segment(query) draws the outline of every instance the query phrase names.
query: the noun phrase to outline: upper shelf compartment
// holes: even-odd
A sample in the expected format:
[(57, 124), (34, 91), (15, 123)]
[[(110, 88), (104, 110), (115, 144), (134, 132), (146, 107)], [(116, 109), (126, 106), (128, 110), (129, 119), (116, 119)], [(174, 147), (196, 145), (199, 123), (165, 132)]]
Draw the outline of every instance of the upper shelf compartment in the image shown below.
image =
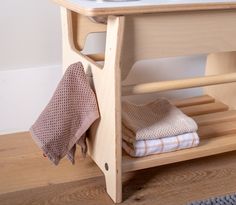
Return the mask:
[(113, 15), (127, 15), (131, 14), (152, 13), (164, 12), (179, 11), (184, 11), (205, 10), (231, 9), (236, 8), (236, 0), (179, 0), (175, 1), (171, 0), (142, 0), (128, 1), (114, 2), (102, 0), (95, 1), (89, 0), (52, 0), (62, 6), (79, 13), (88, 16), (99, 16), (104, 15), (102, 16)]

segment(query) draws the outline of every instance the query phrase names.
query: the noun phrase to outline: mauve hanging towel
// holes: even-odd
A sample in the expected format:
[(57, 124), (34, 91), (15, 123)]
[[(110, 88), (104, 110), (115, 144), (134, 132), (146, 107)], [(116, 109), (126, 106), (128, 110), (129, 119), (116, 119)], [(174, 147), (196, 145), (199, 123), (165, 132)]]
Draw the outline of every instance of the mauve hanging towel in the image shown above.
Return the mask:
[(96, 119), (99, 118), (99, 113), (96, 98), (94, 93), (90, 86), (89, 81), (84, 71), (83, 65), (79, 62), (69, 66), (60, 82), (59, 83), (51, 99), (36, 121), (31, 127), (30, 130), (32, 137), (40, 148), (41, 148), (46, 156), (56, 165), (57, 165), (62, 158), (67, 155), (70, 161), (74, 164), (74, 156), (77, 142), (82, 148), (82, 152), (85, 153), (87, 149), (85, 133)]

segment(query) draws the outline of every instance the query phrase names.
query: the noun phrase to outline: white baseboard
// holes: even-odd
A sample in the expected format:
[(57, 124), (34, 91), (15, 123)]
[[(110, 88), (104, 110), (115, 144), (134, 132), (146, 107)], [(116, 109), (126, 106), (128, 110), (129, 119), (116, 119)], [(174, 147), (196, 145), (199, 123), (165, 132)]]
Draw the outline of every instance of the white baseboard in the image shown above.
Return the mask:
[(47, 103), (56, 87), (57, 84), (61, 78), (62, 74), (62, 65), (48, 65), (50, 66), (20, 69), (10, 70), (4, 70), (0, 71), (0, 135), (5, 134), (18, 132), (27, 131), (32, 124), (40, 113)]

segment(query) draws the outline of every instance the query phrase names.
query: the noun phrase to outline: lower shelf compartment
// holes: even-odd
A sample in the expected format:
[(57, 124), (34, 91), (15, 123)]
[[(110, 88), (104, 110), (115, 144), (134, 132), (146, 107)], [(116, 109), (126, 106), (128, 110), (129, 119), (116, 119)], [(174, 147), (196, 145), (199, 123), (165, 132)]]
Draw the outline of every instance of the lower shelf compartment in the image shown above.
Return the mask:
[(124, 153), (123, 155), (122, 164), (123, 172), (131, 171), (153, 167), (197, 158), (218, 154), (231, 151), (236, 150), (236, 110), (228, 110), (228, 106), (218, 101), (211, 97), (206, 95), (206, 96), (195, 97), (176, 101), (172, 102), (178, 107), (186, 114), (194, 119), (197, 123), (199, 127), (198, 132), (200, 139), (200, 143), (198, 147), (167, 153), (153, 155), (145, 157), (137, 158), (131, 157)]

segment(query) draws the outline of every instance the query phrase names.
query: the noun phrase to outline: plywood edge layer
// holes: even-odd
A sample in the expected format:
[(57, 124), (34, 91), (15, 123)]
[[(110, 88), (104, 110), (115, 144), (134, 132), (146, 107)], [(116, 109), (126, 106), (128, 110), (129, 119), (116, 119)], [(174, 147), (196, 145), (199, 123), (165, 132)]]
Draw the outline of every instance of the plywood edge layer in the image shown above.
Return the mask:
[(65, 0), (52, 0), (56, 3), (66, 8), (87, 16), (116, 15), (142, 14), (145, 13), (155, 13), (185, 11), (190, 11), (211, 10), (221, 10), (232, 9), (236, 9), (236, 3), (229, 3), (231, 2), (225, 3), (204, 3), (174, 4), (158, 5), (136, 6), (123, 7), (93, 8), (86, 8), (82, 6), (77, 3), (72, 3), (71, 1)]

